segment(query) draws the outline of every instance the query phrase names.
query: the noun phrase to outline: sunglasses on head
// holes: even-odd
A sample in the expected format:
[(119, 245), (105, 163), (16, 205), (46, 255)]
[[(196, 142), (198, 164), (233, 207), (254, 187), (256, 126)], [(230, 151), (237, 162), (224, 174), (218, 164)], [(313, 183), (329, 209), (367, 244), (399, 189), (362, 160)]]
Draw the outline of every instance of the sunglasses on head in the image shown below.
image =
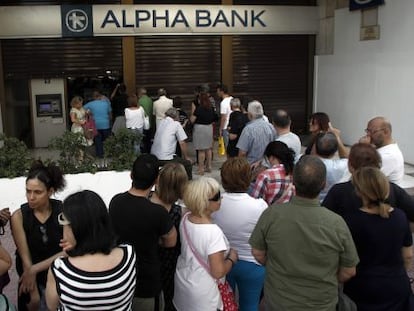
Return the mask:
[(58, 216), (58, 221), (59, 225), (69, 225), (70, 223), (70, 221), (65, 217), (63, 213), (60, 213)]
[(221, 192), (219, 191), (213, 196), (215, 197), (210, 198), (209, 201), (213, 201), (216, 202), (220, 200), (221, 198)]

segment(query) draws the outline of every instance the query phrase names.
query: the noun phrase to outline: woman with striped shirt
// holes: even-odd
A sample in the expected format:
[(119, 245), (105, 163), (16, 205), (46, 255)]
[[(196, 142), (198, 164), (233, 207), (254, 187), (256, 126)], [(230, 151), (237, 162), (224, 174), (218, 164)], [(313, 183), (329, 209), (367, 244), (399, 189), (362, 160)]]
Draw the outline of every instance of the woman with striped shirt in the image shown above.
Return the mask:
[(91, 191), (86, 190), (71, 195), (64, 201), (63, 211), (59, 216), (58, 221), (63, 227), (63, 239), (60, 244), (69, 256), (57, 258), (49, 269), (46, 293), (46, 299), (49, 310), (101, 310), (131, 310), (132, 302), (136, 281), (136, 259), (134, 251), (130, 245), (124, 245), (116, 246), (116, 240), (105, 204), (97, 194)]

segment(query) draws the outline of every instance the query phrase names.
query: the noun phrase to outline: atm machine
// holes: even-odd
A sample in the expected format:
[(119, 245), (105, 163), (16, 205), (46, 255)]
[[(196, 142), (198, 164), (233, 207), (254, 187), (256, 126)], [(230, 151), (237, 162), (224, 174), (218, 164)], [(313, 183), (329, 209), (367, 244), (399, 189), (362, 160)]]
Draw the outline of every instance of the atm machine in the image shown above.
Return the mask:
[(52, 138), (63, 135), (67, 128), (67, 122), (65, 96), (65, 79), (33, 79), (30, 84), (31, 90), (32, 111), (34, 147), (36, 148), (47, 147)]

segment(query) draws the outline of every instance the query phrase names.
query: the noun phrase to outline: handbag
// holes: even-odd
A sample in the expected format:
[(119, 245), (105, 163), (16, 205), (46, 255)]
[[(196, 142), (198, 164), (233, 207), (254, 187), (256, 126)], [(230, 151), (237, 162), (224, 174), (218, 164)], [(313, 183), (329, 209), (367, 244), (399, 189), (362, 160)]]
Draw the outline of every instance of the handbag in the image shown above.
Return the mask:
[(84, 135), (86, 139), (92, 139), (98, 135), (98, 130), (97, 132), (96, 125), (94, 119), (92, 115), (88, 114), (86, 117), (86, 121), (83, 125), (84, 133)]
[(338, 289), (338, 301), (336, 309), (338, 311), (357, 311), (357, 307), (355, 303), (343, 292), (343, 285), (341, 284)]
[(224, 140), (223, 136), (219, 136), (218, 139), (218, 155), (223, 156), (226, 154), (225, 146), (224, 144)]
[(150, 121), (148, 116), (144, 111), (144, 130), (149, 130), (150, 128)]
[[(230, 285), (227, 280), (223, 282), (217, 279), (216, 280), (221, 297), (223, 305), (223, 311), (238, 311), (238, 307), (237, 303), (235, 299), (234, 293)], [(195, 249), (189, 237), (187, 230), (186, 224), (186, 220), (188, 217), (189, 213), (186, 213), (183, 218), (183, 224), (184, 234), (190, 248), (196, 258), (202, 267), (206, 269), (210, 274), (210, 270), (208, 266), (201, 257)]]

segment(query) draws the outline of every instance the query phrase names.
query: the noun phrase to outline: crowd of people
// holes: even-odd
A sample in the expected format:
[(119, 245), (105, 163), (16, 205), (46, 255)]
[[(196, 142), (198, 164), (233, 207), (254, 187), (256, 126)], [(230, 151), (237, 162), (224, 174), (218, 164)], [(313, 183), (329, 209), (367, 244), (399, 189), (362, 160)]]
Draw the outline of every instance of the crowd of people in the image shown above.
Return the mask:
[[(144, 129), (145, 115), (153, 115), (154, 139), (138, 147), (148, 150), (137, 157), (131, 168), (131, 187), (113, 197), (107, 207), (97, 193), (86, 190), (73, 193), (62, 202), (51, 198), (53, 194), (65, 187), (65, 180), (59, 168), (53, 164), (34, 163), (26, 179), (26, 201), (11, 217), (7, 210), (0, 211), (0, 220), (3, 225), (10, 219), (16, 250), (16, 267), (19, 275), (18, 300), (19, 310), (172, 310), (225, 310), (230, 301), (223, 288), (231, 288), (240, 311), (257, 311), (262, 304), (269, 310), (303, 310), (326, 311), (337, 310), (339, 298), (347, 295), (360, 311), (414, 311), (414, 299), (407, 270), (412, 264), (413, 250), (410, 222), (414, 222), (414, 199), (400, 187), (404, 168), (403, 156), (392, 136), (391, 123), (381, 116), (368, 121), (366, 135), (350, 148), (343, 145), (339, 130), (333, 127), (326, 113), (314, 113), (309, 121), (310, 142), (302, 156), (300, 138), (290, 131), (292, 119), (285, 110), (277, 110), (267, 119), (261, 102), (252, 99), (244, 110), (240, 99), (229, 96), (226, 86), (218, 86), (217, 93), (222, 100), (218, 108), (205, 86), (198, 88), (190, 116), (180, 112), (181, 99), (168, 99), (165, 89), (159, 89), (159, 100), (150, 103), (144, 88), (137, 97), (124, 95), (130, 108), (117, 109), (118, 118), (126, 118), (126, 124), (136, 124), (132, 130), (151, 135), (152, 128)], [(213, 131), (216, 121), (227, 148), (227, 158), (220, 168), (220, 181), (203, 175), (212, 170)], [(88, 109), (94, 110), (92, 101), (82, 108), (82, 98), (73, 99), (73, 131), (79, 131)], [(197, 179), (192, 176), (192, 161), (187, 153), (188, 123), (192, 124), (193, 145), (197, 153)], [(10, 255), (0, 247), (0, 272), (4, 277), (11, 265)], [(107, 134), (108, 124), (99, 120), (100, 110), (92, 111), (102, 138)], [(141, 123), (128, 122), (130, 116), (139, 116)]]

